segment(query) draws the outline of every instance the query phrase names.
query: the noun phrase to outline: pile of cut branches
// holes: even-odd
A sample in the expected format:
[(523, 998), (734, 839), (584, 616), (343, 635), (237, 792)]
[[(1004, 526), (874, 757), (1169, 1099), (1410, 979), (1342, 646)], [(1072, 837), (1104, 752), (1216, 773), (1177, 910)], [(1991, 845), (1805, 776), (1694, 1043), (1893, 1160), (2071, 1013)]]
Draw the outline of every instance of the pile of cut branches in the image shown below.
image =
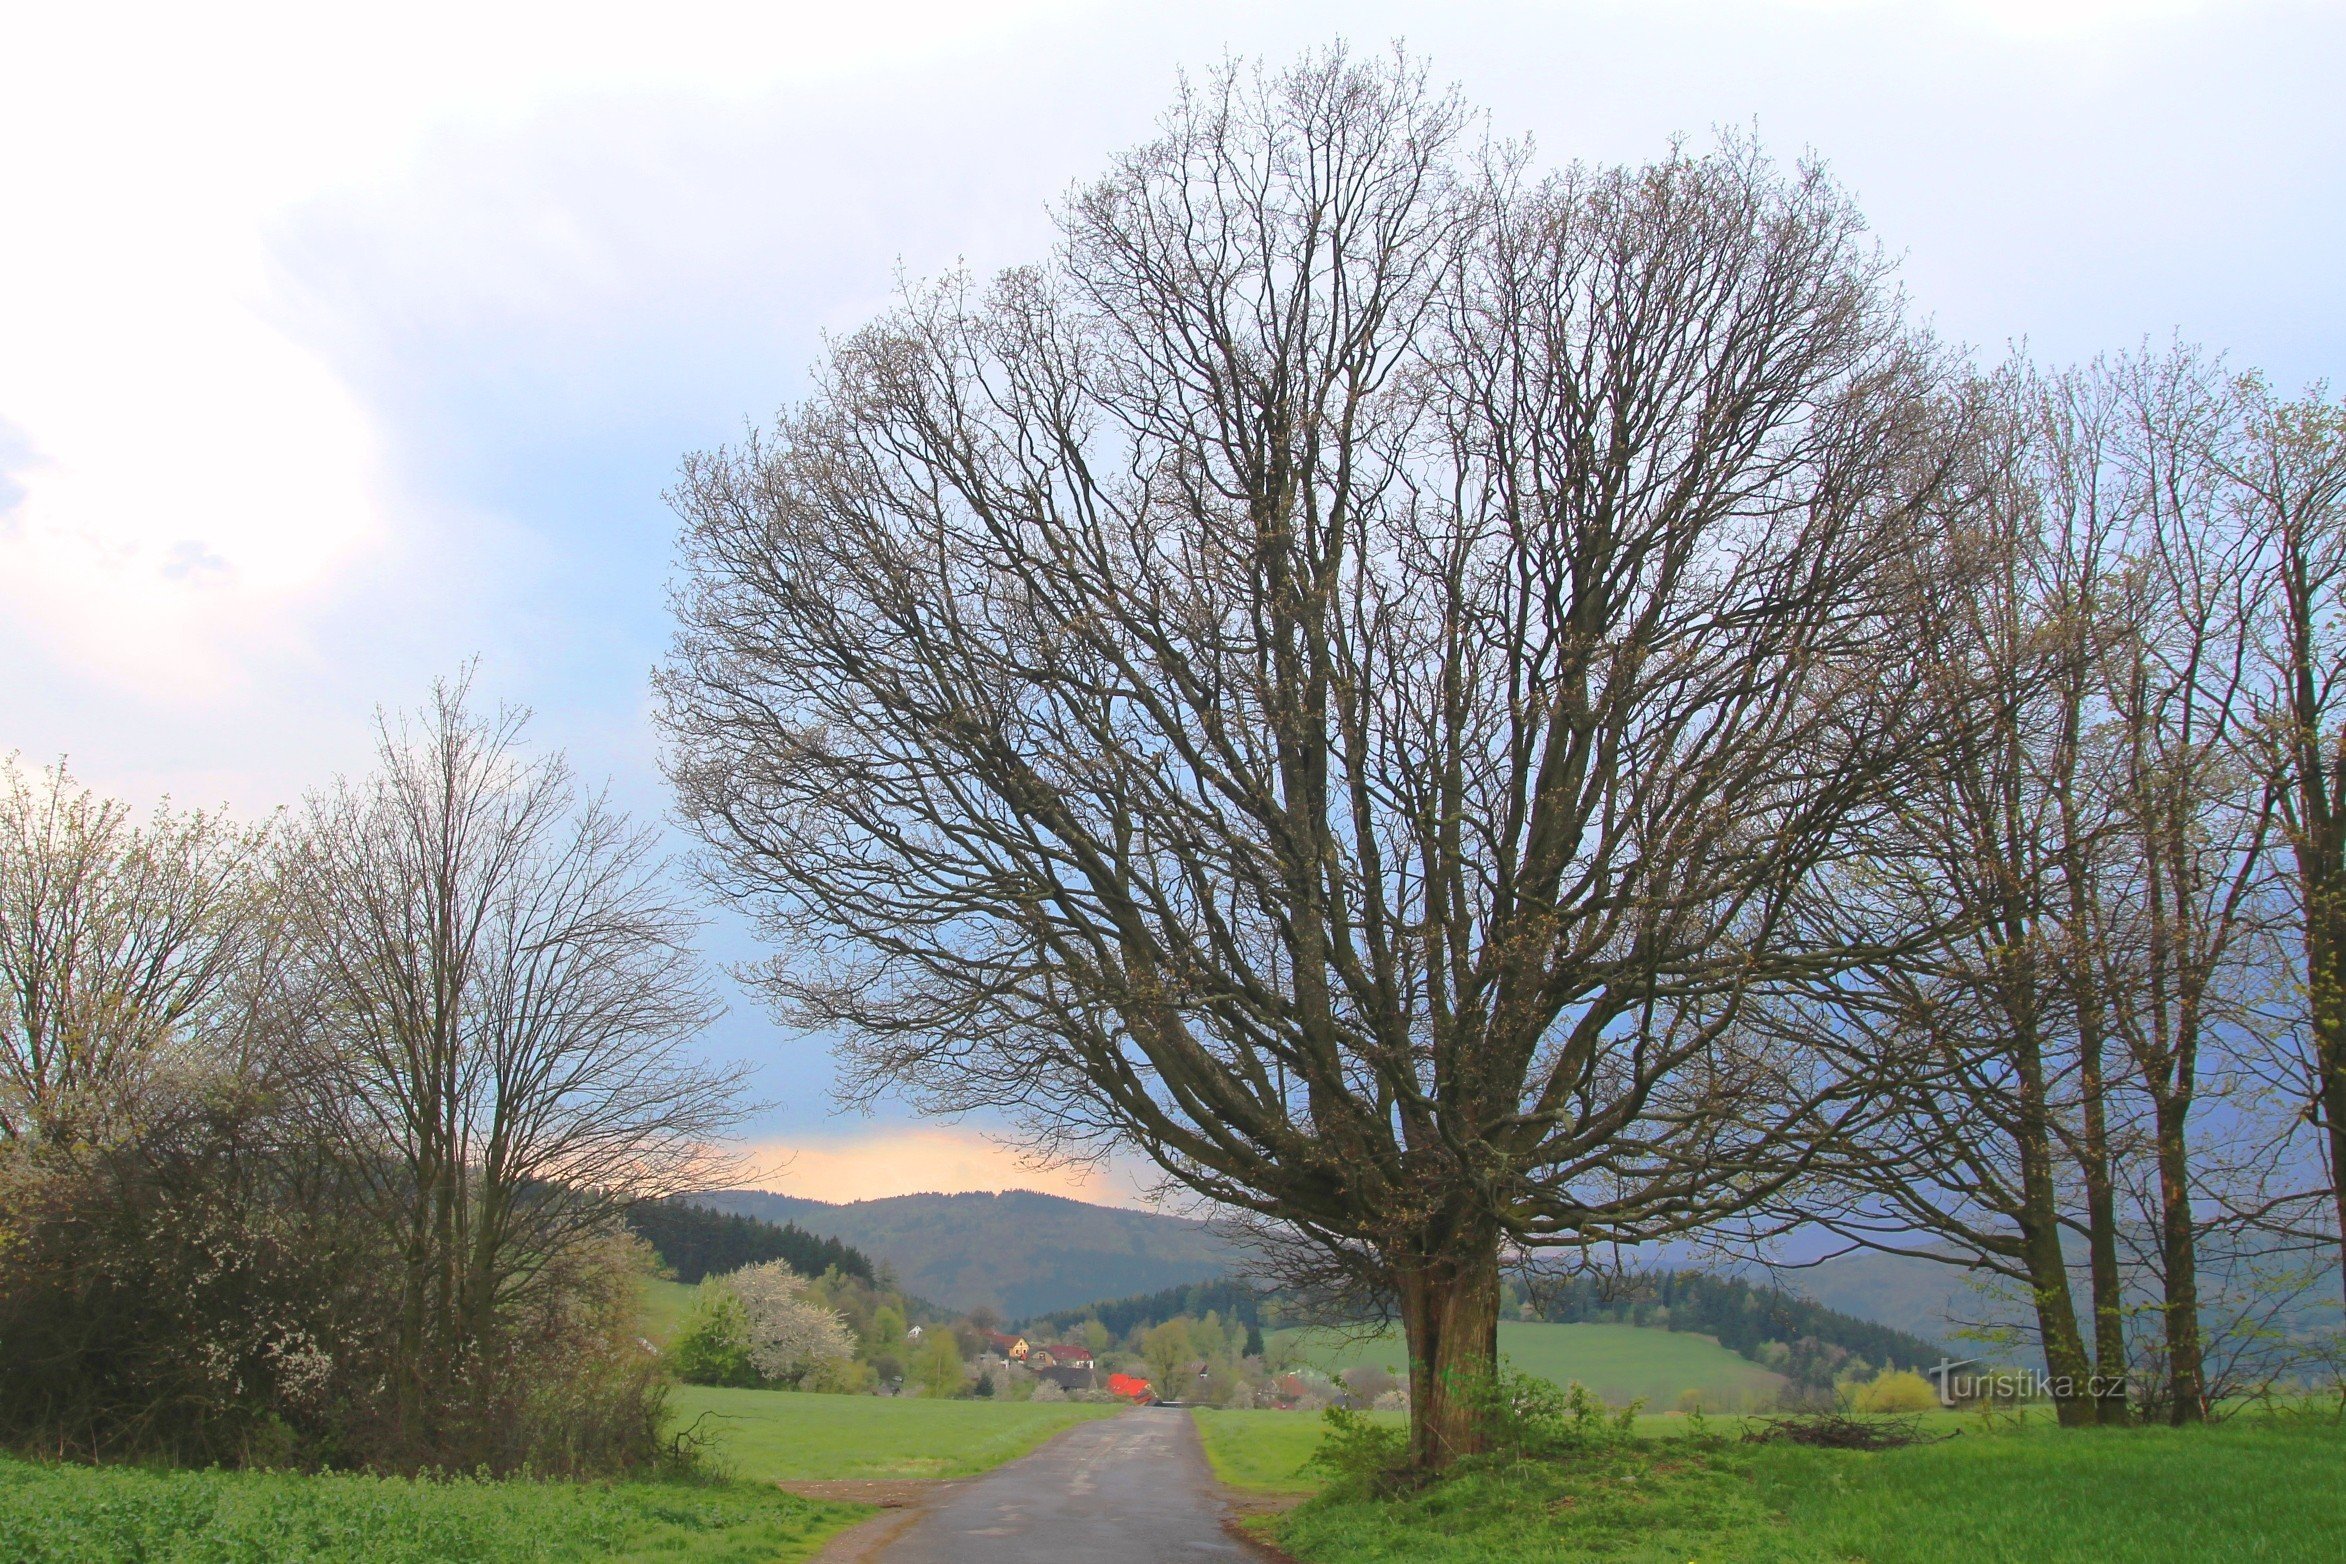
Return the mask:
[(1748, 1428), (1743, 1437), (1746, 1443), (1788, 1442), (1813, 1447), (1870, 1451), (1941, 1442), (1955, 1437), (1959, 1429), (1937, 1434), (1924, 1433), (1917, 1416), (1857, 1417), (1832, 1411), (1759, 1419), (1758, 1426)]

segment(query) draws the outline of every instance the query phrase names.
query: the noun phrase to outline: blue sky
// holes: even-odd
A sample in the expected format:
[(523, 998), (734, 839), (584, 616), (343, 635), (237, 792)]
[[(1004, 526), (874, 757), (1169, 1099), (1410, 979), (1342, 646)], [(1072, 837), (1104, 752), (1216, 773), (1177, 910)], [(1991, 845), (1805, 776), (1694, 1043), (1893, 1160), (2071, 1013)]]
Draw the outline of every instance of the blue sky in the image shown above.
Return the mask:
[[(0, 3), (0, 751), (59, 756), (110, 791), (265, 810), (365, 756), (367, 716), (477, 653), (487, 691), (537, 708), (536, 733), (647, 814), (661, 810), (645, 679), (662, 646), (671, 523), (660, 497), (682, 452), (725, 440), (798, 394), (823, 339), (882, 308), (897, 276), (1029, 260), (1048, 243), (1047, 203), (1148, 129), (1176, 79), (1233, 51), (1278, 60), (1340, 34), (1368, 49), (1400, 37), (1547, 158), (1634, 159), (1718, 126), (1753, 126), (1780, 155), (1813, 150), (1856, 192), (1924, 317), (1989, 354), (2016, 340), (2057, 361), (2181, 332), (2289, 384), (2346, 380), (2346, 4), (2171, 0), (1661, 0), (1657, 3), (1241, 5), (772, 5), (87, 8)], [(743, 1000), (709, 1046), (757, 1062), (772, 1109), (752, 1129), (777, 1185), (816, 1194), (1043, 1182), (967, 1132), (836, 1118), (821, 1042), (787, 1039)], [(715, 955), (746, 953), (738, 930), (716, 929)]]

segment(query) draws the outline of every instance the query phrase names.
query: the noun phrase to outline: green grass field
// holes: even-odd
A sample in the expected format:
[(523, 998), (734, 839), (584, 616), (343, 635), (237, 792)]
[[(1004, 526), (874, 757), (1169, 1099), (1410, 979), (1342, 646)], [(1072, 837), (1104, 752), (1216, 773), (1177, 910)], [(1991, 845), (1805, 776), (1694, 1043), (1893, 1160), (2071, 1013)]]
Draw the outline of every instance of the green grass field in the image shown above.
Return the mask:
[(870, 1512), (858, 1506), (816, 1503), (750, 1483), (429, 1482), (350, 1476), (40, 1465), (0, 1457), (0, 1558), (19, 1564), (414, 1564), (603, 1561), (691, 1560), (696, 1564), (780, 1564), (806, 1558), (833, 1532)]
[(725, 1475), (756, 1481), (952, 1477), (983, 1471), (1024, 1454), (1073, 1422), (1113, 1414), (1119, 1408), (1081, 1404), (875, 1397), (678, 1386), (669, 1397), (673, 1427), (699, 1424), (710, 1437), (712, 1456)]
[(682, 1330), (698, 1292), (698, 1287), (672, 1281), (647, 1279), (644, 1283), (642, 1323), (643, 1334), (657, 1346), (666, 1348)]
[[(1582, 1560), (1645, 1564), (1732, 1560), (1748, 1564), (1969, 1564), (1973, 1561), (2090, 1561), (2315, 1560), (2346, 1556), (2346, 1430), (2333, 1423), (2241, 1420), (2213, 1429), (2064, 1433), (2041, 1421), (2014, 1430), (1951, 1414), (1929, 1425), (1963, 1430), (1949, 1442), (1873, 1454), (1653, 1438), (1563, 1461), (1475, 1471), (1395, 1502), (1325, 1496), (1275, 1523), (1277, 1541), (1305, 1564), (1423, 1560), (1435, 1564), (1553, 1564)], [(1195, 1415), (1217, 1474), (1238, 1487), (1309, 1491), (1322, 1479), (1302, 1469), (1318, 1439), (1318, 1420), (1292, 1413), (1199, 1411)], [(1643, 1419), (1641, 1433), (1687, 1433), (1684, 1418)]]
[[(1499, 1327), (1499, 1354), (1517, 1370), (1563, 1384), (1576, 1380), (1609, 1402), (1622, 1405), (1641, 1398), (1657, 1412), (1672, 1408), (1683, 1391), (1700, 1390), (1713, 1406), (1756, 1407), (1770, 1401), (1783, 1381), (1767, 1370), (1724, 1349), (1707, 1336), (1622, 1325), (1502, 1322)], [(1405, 1376), (1406, 1353), (1397, 1331), (1364, 1340), (1326, 1329), (1279, 1332), (1280, 1341), (1294, 1344), (1305, 1361), (1331, 1373), (1363, 1363), (1382, 1365), (1399, 1377)]]

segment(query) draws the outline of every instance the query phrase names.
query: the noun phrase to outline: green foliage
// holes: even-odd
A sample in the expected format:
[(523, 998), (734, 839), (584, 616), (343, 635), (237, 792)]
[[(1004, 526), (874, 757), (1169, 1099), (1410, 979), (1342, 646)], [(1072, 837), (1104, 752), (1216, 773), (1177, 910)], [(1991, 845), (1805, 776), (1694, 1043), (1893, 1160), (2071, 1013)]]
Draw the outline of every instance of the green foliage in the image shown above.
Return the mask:
[(738, 1296), (717, 1278), (701, 1281), (690, 1316), (668, 1351), (670, 1365), (679, 1379), (688, 1384), (748, 1388), (761, 1382), (750, 1357), (747, 1312)]
[(1199, 1355), (1188, 1320), (1175, 1317), (1151, 1327), (1141, 1339), (1141, 1354), (1150, 1371), (1151, 1380), (1160, 1396), (1173, 1399), (1181, 1395), (1186, 1365)]
[(1121, 1337), (1180, 1316), (1201, 1317), (1211, 1312), (1253, 1327), (1265, 1322), (1265, 1298), (1253, 1285), (1237, 1279), (1220, 1279), (1165, 1288), (1154, 1292), (1098, 1302), (1029, 1319), (1027, 1328), (1057, 1337), (1078, 1330), (1085, 1320), (1098, 1320), (1111, 1338)]
[(1611, 1408), (1577, 1381), (1559, 1387), (1549, 1380), (1504, 1368), (1488, 1380), (1468, 1388), (1468, 1399), (1481, 1419), (1492, 1455), (1505, 1458), (1551, 1460), (1633, 1440), (1642, 1403), (1634, 1401), (1618, 1409)]
[(701, 1564), (777, 1564), (809, 1557), (828, 1535), (867, 1513), (853, 1506), (802, 1500), (765, 1485), (742, 1483), (635, 1483), (604, 1485), (527, 1481), (435, 1481), (357, 1476), (39, 1465), (0, 1457), (0, 1556), (18, 1564), (84, 1564), (104, 1560), (141, 1560), (172, 1564), (487, 1564), (690, 1559)]
[(1303, 1469), (1324, 1473), (1340, 1485), (1357, 1488), (1373, 1485), (1407, 1461), (1407, 1431), (1401, 1426), (1333, 1405), (1322, 1412), (1322, 1438)]
[(932, 1398), (941, 1398), (959, 1395), (965, 1387), (967, 1377), (957, 1340), (951, 1330), (936, 1328), (927, 1331), (913, 1353), (909, 1368), (910, 1381), (919, 1387), (921, 1393)]
[(1870, 1381), (1854, 1387), (1851, 1398), (1852, 1410), (1863, 1413), (1907, 1413), (1931, 1411), (1941, 1404), (1932, 1384), (1920, 1374), (1903, 1370), (1887, 1370)]

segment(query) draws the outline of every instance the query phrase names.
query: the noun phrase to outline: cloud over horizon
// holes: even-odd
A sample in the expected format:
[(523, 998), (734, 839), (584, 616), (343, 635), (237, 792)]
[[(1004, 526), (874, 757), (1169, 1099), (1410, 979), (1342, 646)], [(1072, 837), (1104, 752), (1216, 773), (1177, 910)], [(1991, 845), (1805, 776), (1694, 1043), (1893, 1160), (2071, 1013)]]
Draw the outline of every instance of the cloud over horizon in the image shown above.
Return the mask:
[(1128, 1167), (1044, 1164), (987, 1132), (960, 1126), (882, 1126), (842, 1136), (797, 1136), (751, 1143), (743, 1149), (744, 1172), (737, 1186), (838, 1203), (924, 1193), (1034, 1191), (1102, 1205), (1147, 1209), (1143, 1181)]

